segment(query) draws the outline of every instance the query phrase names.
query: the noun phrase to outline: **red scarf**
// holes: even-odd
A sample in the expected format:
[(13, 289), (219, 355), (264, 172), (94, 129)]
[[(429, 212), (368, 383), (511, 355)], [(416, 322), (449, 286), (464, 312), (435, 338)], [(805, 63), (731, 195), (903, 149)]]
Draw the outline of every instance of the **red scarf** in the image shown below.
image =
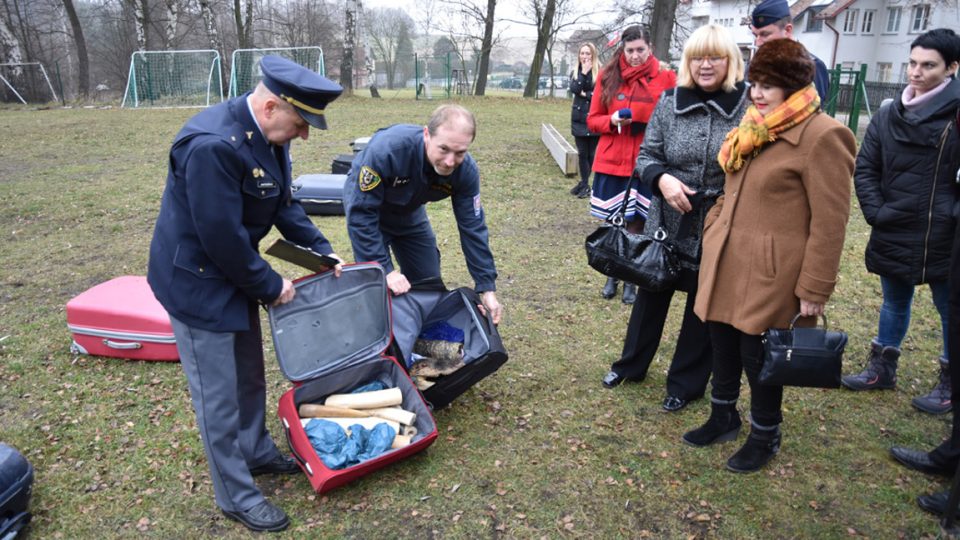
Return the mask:
[[(637, 104), (647, 101), (655, 103), (659, 96), (652, 94), (647, 82), (660, 72), (660, 61), (651, 53), (645, 62), (637, 66), (630, 66), (625, 55), (621, 53), (619, 60), (621, 75), (625, 85), (631, 89), (632, 99), (631, 104)], [(648, 122), (652, 113), (653, 107), (646, 107), (642, 108), (633, 107), (633, 122)], [(649, 100), (637, 99), (647, 96)]]

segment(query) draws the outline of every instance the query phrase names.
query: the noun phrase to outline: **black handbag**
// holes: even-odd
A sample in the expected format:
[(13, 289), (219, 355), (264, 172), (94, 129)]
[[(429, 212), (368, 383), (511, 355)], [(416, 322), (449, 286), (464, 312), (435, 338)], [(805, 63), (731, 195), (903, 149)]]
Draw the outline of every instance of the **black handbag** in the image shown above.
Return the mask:
[(842, 357), (848, 338), (845, 332), (827, 330), (827, 321), (825, 316), (821, 315), (824, 324), (822, 328), (794, 328), (795, 323), (801, 315), (798, 313), (792, 320), (788, 329), (770, 329), (765, 332), (762, 339), (764, 359), (759, 378), (760, 384), (787, 386), (830, 388), (838, 388), (841, 382)]
[[(602, 274), (634, 284), (643, 289), (652, 292), (664, 291), (675, 286), (679, 280), (680, 270), (679, 258), (674, 245), (663, 227), (663, 214), (666, 209), (662, 207), (657, 231), (652, 235), (631, 233), (624, 227), (624, 219), (626, 208), (626, 194), (620, 211), (612, 216), (596, 230), (586, 238), (585, 247), (589, 265)], [(694, 210), (683, 214), (676, 237), (681, 239), (688, 231)]]

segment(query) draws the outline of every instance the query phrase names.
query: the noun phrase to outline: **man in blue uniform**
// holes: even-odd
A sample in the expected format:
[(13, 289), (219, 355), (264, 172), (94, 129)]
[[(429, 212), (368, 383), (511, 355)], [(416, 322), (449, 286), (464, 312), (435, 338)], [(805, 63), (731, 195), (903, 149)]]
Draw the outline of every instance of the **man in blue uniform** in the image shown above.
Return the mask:
[[(366, 147), (354, 160), (346, 182), (344, 197), (348, 231), (356, 262), (373, 261), (380, 263), (387, 272), (387, 285), (394, 295), (404, 294), (418, 283), (440, 278), (440, 258), (435, 236), (427, 216), (424, 203), (451, 198), (466, 263), (482, 301), (481, 308), (490, 313), (495, 323), (500, 321), (502, 308), (495, 295), (496, 270), (488, 241), (488, 232), (480, 199), (480, 181), (478, 167), (467, 151), (475, 136), (475, 120), (471, 112), (460, 106), (448, 104), (435, 109), (427, 126), (402, 124), (391, 126), (375, 133)], [(399, 265), (399, 270), (395, 269), (390, 254), (391, 250)]]
[[(777, 39), (793, 39), (793, 25), (789, 7), (786, 0), (762, 0), (754, 9), (751, 16), (751, 30), (755, 37), (755, 46), (759, 48), (765, 42)], [(814, 55), (809, 54), (815, 65), (814, 83), (822, 103), (826, 103), (829, 96), (830, 79), (827, 68), (823, 62)]]
[(258, 243), (275, 224), (285, 238), (322, 254), (333, 254), (333, 248), (297, 203), (292, 202), (289, 145), (294, 138), (308, 139), (309, 126), (326, 129), (323, 108), (343, 91), (340, 86), (291, 61), (269, 55), (260, 61), (264, 80), (250, 93), (209, 108), (190, 119), (176, 136), (169, 154), (169, 172), (150, 251), (148, 280), (156, 297), (169, 313), (208, 462), (217, 504), (225, 515), (257, 531), (280, 531), (290, 523), (286, 513), (266, 500), (253, 481), (253, 475), (297, 472), (296, 462), (280, 453), (266, 429), (264, 362), (258, 305), (279, 305), (290, 301), (296, 294), (291, 281), (279, 275), (258, 253)]

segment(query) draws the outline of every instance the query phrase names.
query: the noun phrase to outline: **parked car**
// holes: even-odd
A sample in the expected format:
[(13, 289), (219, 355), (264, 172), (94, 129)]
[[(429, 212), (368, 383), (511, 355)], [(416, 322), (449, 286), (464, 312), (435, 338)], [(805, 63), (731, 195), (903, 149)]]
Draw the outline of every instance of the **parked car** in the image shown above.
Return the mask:
[(512, 77), (503, 80), (499, 83), (499, 87), (505, 89), (518, 89), (523, 88), (523, 83), (521, 79), (516, 77)]

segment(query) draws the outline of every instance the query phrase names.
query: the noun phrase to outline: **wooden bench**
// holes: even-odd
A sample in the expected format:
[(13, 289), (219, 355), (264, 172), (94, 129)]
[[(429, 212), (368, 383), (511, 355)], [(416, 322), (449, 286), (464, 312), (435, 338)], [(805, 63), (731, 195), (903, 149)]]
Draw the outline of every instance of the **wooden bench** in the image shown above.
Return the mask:
[(543, 123), (541, 127), (541, 140), (566, 176), (576, 175), (578, 172), (578, 152), (551, 124)]

